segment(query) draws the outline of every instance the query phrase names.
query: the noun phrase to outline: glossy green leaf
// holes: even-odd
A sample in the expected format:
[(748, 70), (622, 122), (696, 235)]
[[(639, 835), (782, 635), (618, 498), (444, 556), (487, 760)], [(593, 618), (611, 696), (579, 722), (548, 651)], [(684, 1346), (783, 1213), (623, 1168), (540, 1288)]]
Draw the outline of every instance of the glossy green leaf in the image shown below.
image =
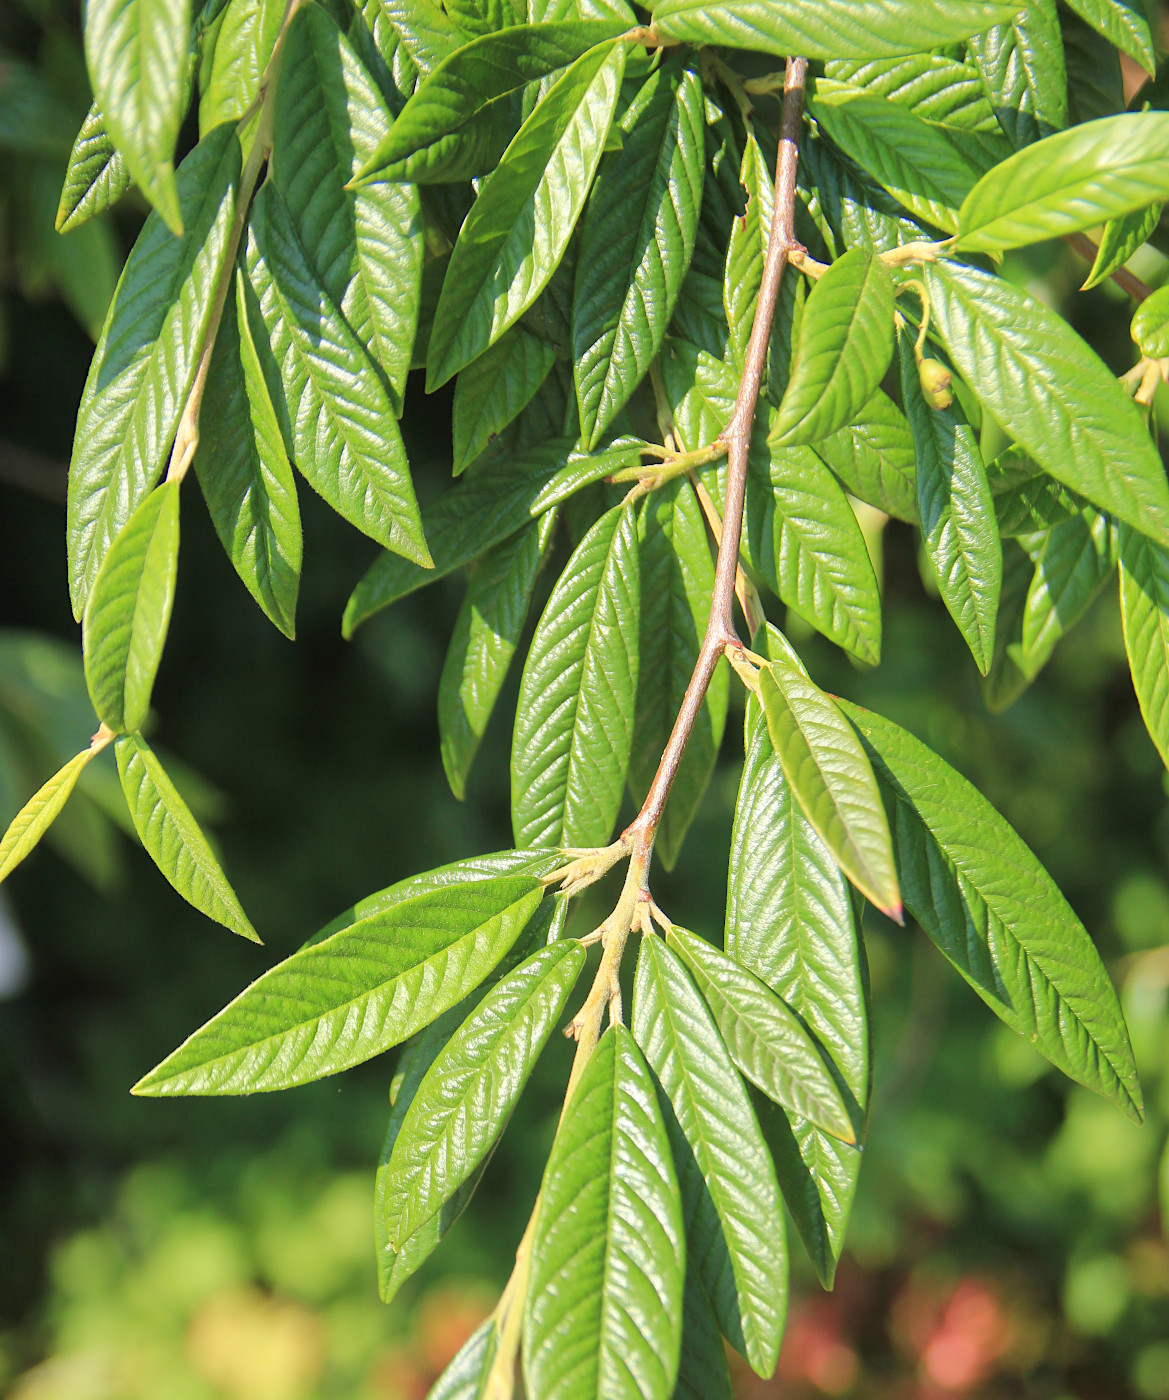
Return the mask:
[(996, 810), (967, 781), (911, 735), (879, 716), (843, 701), (841, 705), (866, 742), (888, 800), (906, 906), (934, 942), (997, 1015), (1073, 1079), (1115, 1101), (1133, 1119), (1142, 1117), (1141, 1095), (1125, 1025), (1111, 981), (1090, 938), (1040, 863)]
[(1120, 602), (1125, 644), (1134, 687), (1147, 730), (1164, 762), (1169, 766), (1169, 551), (1126, 526), (1122, 526), (1119, 533)]
[(484, 555), (474, 568), (451, 638), (439, 684), (438, 707), (441, 758), (453, 793), (460, 799), (464, 798), (467, 777), (513, 658), (525, 622), (536, 578), (549, 544), (557, 514), (551, 511)]
[(795, 795), (812, 824), (844, 872), (867, 898), (892, 918), (900, 919), (901, 904), (888, 826), (872, 769), (864, 750), (833, 699), (817, 688), (791, 649), (773, 650), (771, 664), (759, 672), (760, 695), (772, 744)]
[(132, 178), (124, 157), (116, 148), (106, 129), (105, 122), (97, 106), (93, 104), (84, 120), (72, 147), (56, 218), (56, 230), (66, 234), (115, 204), (130, 187)]
[(399, 36), (419, 74), (424, 77), (434, 70), (444, 58), (472, 40), (473, 36), (443, 6), (440, 0), (377, 0), (387, 22)]
[(1036, 567), (1023, 610), (1021, 639), (1014, 657), (1028, 679), (1032, 679), (1048, 660), (1058, 640), (1078, 621), (1115, 571), (1117, 554), (1116, 528), (1112, 520), (1089, 507), (1052, 527), (1033, 556)]
[(692, 1260), (687, 1259), (682, 1318), (682, 1342), (678, 1378), (673, 1400), (734, 1400), (725, 1346), (711, 1305)]
[(60, 813), (93, 753), (87, 749), (71, 759), (39, 789), (18, 812), (0, 839), (0, 881), (4, 880), (32, 851)]
[(852, 421), (872, 397), (892, 357), (893, 289), (888, 272), (876, 258), (854, 249), (833, 263), (811, 290), (800, 322), (788, 384), (769, 434), (770, 441), (783, 447), (825, 438)]
[(971, 59), (961, 60), (948, 55), (922, 52), (902, 57), (866, 60), (833, 60), (824, 65), (827, 80), (846, 83), (854, 90), (885, 98), (904, 106), (923, 119), (972, 131), (998, 132), (999, 125), (981, 79), (978, 67)]
[(680, 959), (654, 935), (642, 938), (634, 989), (632, 1029), (672, 1110), (667, 1119), (687, 1229), (687, 1255), (698, 1274), (724, 1334), (760, 1375), (770, 1375), (776, 1363), (786, 1310), (788, 1265), (784, 1224), (777, 1181), (746, 1092), (712, 1016)]
[(88, 0), (85, 21), (86, 60), (96, 100), (114, 144), (123, 155), (129, 171), (174, 234), (182, 234), (185, 221), (181, 192), (176, 184), (173, 160), (183, 110), (190, 27), (190, 0)]
[(401, 1247), (476, 1170), (502, 1131), (536, 1062), (561, 1015), (585, 961), (585, 952), (575, 940), (544, 947), (497, 984), (451, 1037), (432, 1063), (406, 1110), (389, 1165), (389, 1179), (383, 1199), (386, 1235), (392, 1247)]
[(158, 487), (139, 505), (111, 547), (96, 578), (83, 615), (83, 645), (87, 687), (99, 718), (116, 732), (137, 731), (145, 720), (166, 637), (175, 592), (179, 543), (179, 482), (169, 480)]
[(932, 238), (930, 230), (852, 160), (840, 153), (817, 131), (807, 131), (801, 145), (801, 166), (807, 171), (809, 210), (819, 240), (830, 257), (842, 248), (852, 248), (875, 253), (889, 250), (907, 242)]
[(635, 25), (637, 20), (631, 7), (623, 0), (527, 0), (527, 16), (529, 24), (574, 18), (589, 19), (611, 17), (621, 21), (627, 28)]
[(1012, 446), (986, 466), (999, 533), (1003, 538), (1043, 531), (1074, 514), (1083, 507), (1083, 501), (1039, 467), (1024, 453)]
[(994, 651), (994, 633), (1001, 583), (1002, 561), (993, 500), (977, 438), (955, 398), (948, 408), (933, 408), (923, 395), (909, 331), (903, 331), (900, 340), (902, 396), (915, 441), (918, 506), (923, 540), (944, 603), (962, 633), (982, 674), (988, 673)]
[(295, 635), (295, 614), (302, 557), (302, 536), (295, 482), (249, 322), (243, 273), (237, 270), (234, 296), (230, 296), (218, 332), (208, 377), (194, 466), (214, 527), (240, 578), (268, 617), (290, 638)]
[(913, 524), (918, 520), (915, 477), (915, 453), (913, 435), (905, 416), (883, 390), (878, 389), (850, 423), (816, 443), (815, 450), (851, 494), (894, 517)]
[(548, 602), (536, 630), (521, 680), (511, 758), (512, 821), (517, 846), (602, 846), (609, 840), (624, 790), (632, 740), (638, 682), (640, 587), (636, 516), (632, 505), (614, 507), (592, 526), (569, 561)]
[(239, 145), (230, 126), (214, 131), (189, 155), (178, 172), (179, 201), (186, 232), (176, 239), (156, 214), (149, 217), (126, 263), (91, 366), (78, 414), (70, 472), (67, 523), (70, 592), (75, 615), (79, 619), (98, 568), (114, 538), (160, 476), (195, 371), (227, 245), (239, 168)]
[(1106, 118), (1052, 136), (1017, 153), (984, 175), (966, 197), (960, 212), (958, 247), (974, 251), (993, 251), (1015, 247), (1090, 228), (1169, 196), (1169, 113), (1151, 111)]
[(115, 740), (115, 751), (119, 774), (133, 823), (144, 846), (163, 874), (181, 896), (208, 917), (251, 941), (260, 941), (189, 808), (142, 737), (130, 733)]
[(933, 0), (926, 6), (915, 0), (877, 0), (860, 6), (852, 0), (823, 0), (812, 8), (798, 0), (660, 0), (653, 8), (653, 24), (664, 35), (682, 41), (760, 50), (781, 55), (802, 54), (814, 59), (889, 57), (953, 43), (1006, 18), (1013, 11), (1013, 0)]
[(626, 50), (621, 42), (598, 44), (573, 63), (532, 113), (484, 183), (455, 244), (437, 309), (428, 354), (427, 388), (434, 390), (491, 345), (534, 302), (557, 268), (584, 204), (606, 140), (620, 88)]
[(1058, 315), (1009, 283), (978, 270), (947, 262), (928, 265), (922, 270), (931, 299), (932, 321), (959, 371), (1003, 428), (1050, 474), (1103, 509), (1169, 544), (1169, 491), (1159, 457), (1151, 444), (1140, 413), (1108, 369)]
[(225, 121), (239, 121), (258, 96), (262, 76), (272, 54), (285, 7), (284, 0), (228, 0), (215, 40), (208, 78), (201, 94), (199, 110), (200, 132), (205, 133)]
[(1125, 265), (1135, 252), (1145, 243), (1158, 227), (1164, 205), (1160, 201), (1111, 220), (1106, 224), (1100, 237), (1097, 254), (1088, 276), (1081, 289), (1086, 290), (1099, 284)]
[(520, 414), (535, 395), (551, 370), (556, 358), (556, 347), (548, 341), (531, 334), (519, 325), (515, 325), (459, 374), (455, 387), (452, 424), (453, 440), (453, 474), (457, 476), (488, 446), (489, 442)]
[(1067, 80), (1056, 0), (1026, 0), (1013, 18), (969, 39), (969, 52), (977, 66), (1004, 131), (1017, 149), (1062, 129), (1067, 123)]
[(763, 277), (763, 269), (771, 228), (774, 194), (772, 173), (753, 135), (749, 133), (744, 149), (739, 179), (746, 198), (744, 213), (733, 220), (727, 244), (723, 284), (723, 303), (734, 361), (741, 368), (744, 364)]
[(455, 1004), (484, 979), (515, 942), (540, 901), (543, 889), (535, 877), (516, 875), (432, 884), (421, 878), (410, 893), (312, 943), (269, 970), (134, 1087), (139, 1095), (230, 1094), (285, 1088), (344, 1070), (400, 1043)]
[(594, 445), (642, 380), (659, 351), (692, 257), (702, 194), (704, 171), (704, 122), (702, 86), (696, 57), (684, 52), (662, 64), (644, 84), (620, 121), (623, 145), (603, 159), (583, 223), (572, 315), (574, 370), (583, 441)]
[(1169, 287), (1160, 287), (1142, 301), (1132, 319), (1131, 334), (1143, 356), (1159, 359), (1169, 355)]
[[(639, 521), (639, 569), (641, 585), (639, 667), (635, 725), (629, 764), (629, 784), (639, 804), (649, 790), (693, 671), (707, 622), (715, 574), (704, 519), (691, 484), (680, 478), (653, 492), (643, 505)], [(728, 702), (729, 682), (725, 663), (718, 662), (675, 776), (654, 844), (667, 869), (674, 866), (685, 835), (710, 781), (723, 735)]]
[(594, 455), (579, 452), (570, 438), (551, 439), (475, 474), (447, 492), (423, 512), (424, 531), (433, 553), (434, 567), (428, 570), (388, 553), (377, 558), (350, 598), (343, 620), (343, 634), (350, 637), (357, 627), (381, 608), (464, 565), (590, 483), (640, 461), (636, 446), (628, 439)]
[(390, 550), (424, 568), (431, 565), (409, 471), (391, 400), (377, 369), (334, 302), (316, 279), (278, 190), (266, 182), (253, 206), (247, 257), (249, 277), (267, 327), (272, 355), (280, 369), (284, 417), (295, 463), (314, 488), (348, 521)]
[(1110, 43), (1130, 56), (1151, 75), (1156, 72), (1156, 54), (1148, 20), (1141, 0), (1066, 0), (1070, 7)]

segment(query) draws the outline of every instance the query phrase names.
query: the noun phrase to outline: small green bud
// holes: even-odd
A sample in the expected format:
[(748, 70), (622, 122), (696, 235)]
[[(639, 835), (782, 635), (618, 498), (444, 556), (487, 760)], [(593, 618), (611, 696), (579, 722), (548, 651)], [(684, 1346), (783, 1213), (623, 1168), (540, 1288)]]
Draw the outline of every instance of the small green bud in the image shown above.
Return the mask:
[(953, 399), (951, 387), (952, 374), (938, 361), (932, 358), (924, 358), (918, 362), (919, 380), (924, 396), (934, 409), (941, 410), (949, 407)]

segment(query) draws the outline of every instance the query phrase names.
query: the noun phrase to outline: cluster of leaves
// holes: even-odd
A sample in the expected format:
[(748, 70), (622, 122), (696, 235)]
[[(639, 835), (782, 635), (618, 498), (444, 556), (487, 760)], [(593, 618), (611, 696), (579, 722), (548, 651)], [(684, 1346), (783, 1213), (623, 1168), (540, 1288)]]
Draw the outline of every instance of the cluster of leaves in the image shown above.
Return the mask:
[[(599, 933), (605, 949), (558, 1134), (511, 1286), (434, 1393), (445, 1398), (508, 1394), (519, 1354), (532, 1397), (727, 1395), (724, 1336), (765, 1376), (778, 1358), (786, 1298), (785, 1203), (826, 1287), (831, 1284), (857, 1179), (870, 1089), (862, 902), (915, 919), (990, 1007), (1064, 1071), (1140, 1119), (1141, 1095), (1116, 995), (1087, 933), (1019, 836), (963, 778), (905, 730), (820, 690), (759, 600), (766, 592), (865, 664), (880, 660), (882, 600), (855, 502), (917, 524), (939, 590), (997, 706), (1018, 696), (1117, 567), (1134, 682), (1151, 735), (1169, 760), (1169, 487), (1145, 420), (1169, 360), (1169, 292), (1145, 297), (1131, 325), (1141, 359), (1120, 382), (1061, 318), (993, 271), (1011, 249), (1104, 226), (1089, 282), (1111, 276), (1157, 229), (1169, 188), (1169, 130), (1148, 24), (1132, 0), (935, 1), (662, 0), (645, 26), (624, 0), (369, 0), (364, 4), (213, 0), (193, 22), (182, 0), (100, 0), (87, 10), (86, 48), (96, 101), (76, 141), (62, 197), (62, 224), (82, 223), (136, 183), (155, 209), (129, 257), (99, 342), (79, 414), (68, 498), (69, 580), (99, 732), (23, 809), (0, 844), (0, 878), (41, 838), (94, 753), (113, 742), (132, 819), (145, 847), (182, 896), (232, 930), (256, 936), (194, 818), (141, 733), (167, 633), (178, 563), (180, 496), (191, 463), (232, 564), (273, 623), (292, 636), (302, 554), (295, 471), (383, 550), (349, 599), (345, 633), (407, 593), (461, 568), (469, 580), (439, 688), (443, 764), (460, 795), (563, 521), (575, 544), (536, 624), (520, 682), (512, 752), (514, 849), (419, 875), (363, 900), (251, 986), (137, 1085), (139, 1094), (227, 1094), (284, 1088), (337, 1072), (405, 1042), (377, 1184), (378, 1269), (386, 1298), (430, 1255), (466, 1203), (586, 963), (588, 942), (565, 931), (570, 896), (623, 856), (663, 936), (625, 900)], [(660, 915), (627, 838), (608, 848), (626, 788), (645, 799), (701, 654), (731, 478), (720, 440), (748, 374), (750, 332), (771, 317), (765, 257), (773, 219), (795, 222), (747, 457), (739, 591), (756, 650), (727, 649), (750, 692), (722, 950)], [(648, 844), (672, 863), (704, 793), (725, 730), (729, 677), (722, 662), (689, 717), (669, 803)], [(412, 368), (432, 391), (454, 379), (454, 486), (420, 511), (397, 424)], [(795, 186), (771, 183), (779, 146), (773, 55), (813, 59)], [(611, 966), (634, 927), (641, 933), (628, 1030)], [(1144, 65), (1154, 80), (1125, 112), (1117, 49)], [(197, 81), (200, 141), (175, 170), (175, 142)]]

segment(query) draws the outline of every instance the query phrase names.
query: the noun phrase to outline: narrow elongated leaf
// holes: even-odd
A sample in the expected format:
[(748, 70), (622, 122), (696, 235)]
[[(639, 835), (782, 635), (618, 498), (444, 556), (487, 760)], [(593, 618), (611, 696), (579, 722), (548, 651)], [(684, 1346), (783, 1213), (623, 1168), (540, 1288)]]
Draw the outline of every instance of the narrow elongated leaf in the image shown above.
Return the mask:
[(1067, 124), (1067, 79), (1056, 0), (1027, 0), (1011, 20), (970, 38), (969, 51), (979, 71), (1003, 129), (1017, 149), (1062, 129)]
[(815, 451), (828, 465), (851, 494), (888, 514), (911, 523), (917, 523), (914, 439), (905, 416), (882, 390), (878, 389), (851, 423), (816, 443)]
[(683, 52), (654, 71), (621, 120), (622, 146), (603, 160), (584, 220), (577, 268), (572, 320), (574, 371), (583, 442), (594, 445), (641, 381), (659, 351), (692, 256), (702, 196), (704, 168), (704, 123), (702, 86), (696, 58)]
[(1034, 678), (1049, 658), (1058, 640), (1076, 623), (1114, 573), (1117, 555), (1116, 526), (1108, 517), (1088, 507), (1050, 528), (1040, 548), (1032, 554), (1036, 567), (1024, 605), (1020, 643), (1013, 657), (1029, 680)]
[[(653, 492), (642, 509), (639, 525), (639, 570), (641, 583), (639, 671), (635, 728), (629, 765), (630, 786), (639, 803), (646, 795), (667, 742), (693, 670), (707, 622), (714, 571), (702, 513), (689, 481), (678, 479)], [(723, 735), (728, 702), (729, 682), (725, 665), (719, 661), (675, 777), (654, 845), (668, 869), (674, 866), (685, 834), (710, 780)]]
[(585, 961), (585, 951), (574, 941), (553, 944), (537, 953), (496, 985), (440, 1051), (407, 1108), (389, 1166), (390, 1178), (383, 1201), (386, 1235), (392, 1247), (400, 1248), (474, 1172), (501, 1133), (538, 1058), (560, 1016)]
[(55, 223), (58, 233), (69, 233), (95, 215), (113, 206), (131, 186), (132, 178), (124, 156), (117, 150), (106, 129), (104, 118), (94, 104), (85, 117), (71, 150)]
[(115, 751), (120, 778), (134, 825), (143, 844), (167, 880), (182, 897), (207, 916), (249, 940), (260, 941), (191, 812), (145, 741), (139, 734), (127, 734), (116, 740)]
[(652, 1077), (630, 1033), (620, 1024), (610, 1027), (601, 1038), (569, 1102), (544, 1175), (523, 1324), (523, 1366), (527, 1393), (555, 1400), (670, 1400), (677, 1374), (681, 1340), (685, 1250), (678, 1186)]
[(1160, 201), (1111, 220), (1106, 224), (1100, 239), (1096, 257), (1081, 290), (1096, 286), (1126, 264), (1131, 257), (1148, 239), (1158, 227), (1164, 205)]
[(709, 1007), (732, 1059), (741, 1072), (776, 1102), (784, 1105), (842, 1141), (855, 1144), (856, 1133), (843, 1098), (822, 1050), (799, 1018), (766, 984), (734, 959), (684, 929), (674, 928), (667, 934), (667, 942), (681, 955)]
[(687, 1259), (683, 1304), (681, 1357), (674, 1400), (734, 1400), (725, 1346), (712, 1307), (692, 1262)]
[(463, 28), (456, 18), (447, 12), (439, 0), (377, 0), (386, 20), (401, 38), (402, 43), (421, 76), (426, 76), (447, 56), (471, 41), (475, 36)]
[(551, 370), (556, 358), (556, 349), (553, 343), (533, 335), (518, 325), (512, 327), (492, 346), (460, 373), (455, 387), (452, 422), (453, 442), (453, 474), (457, 476), (486, 448), (491, 440), (519, 415), (535, 395)]
[(776, 1363), (787, 1303), (787, 1250), (778, 1186), (749, 1099), (711, 1015), (680, 959), (655, 937), (642, 938), (634, 990), (633, 1030), (672, 1110), (666, 1119), (680, 1184), (688, 1255), (710, 1300), (721, 1330), (760, 1375), (770, 1375)]
[(812, 824), (846, 874), (863, 894), (892, 918), (900, 918), (901, 905), (889, 831), (871, 765), (835, 702), (813, 684), (793, 651), (786, 649), (786, 654), (773, 648), (772, 664), (759, 672), (760, 695), (772, 744), (795, 795)]
[[(215, 38), (208, 77), (202, 87), (199, 109), (200, 132), (205, 133), (225, 121), (239, 121), (259, 94), (260, 82), (273, 51), (285, 7), (284, 0), (229, 0)], [(289, 70), (289, 80), (297, 81)]]
[(929, 265), (922, 270), (931, 299), (932, 320), (957, 368), (998, 422), (1050, 474), (1103, 509), (1169, 544), (1169, 491), (1162, 466), (1137, 409), (1105, 366), (1059, 316), (1009, 283), (978, 270), (947, 262)]
[(1142, 1117), (1141, 1095), (1128, 1036), (1112, 984), (1091, 940), (1042, 866), (998, 812), (968, 782), (911, 735), (881, 717), (849, 703), (840, 702), (872, 756), (889, 805), (906, 905), (916, 920), (994, 1012), (1073, 1079), (1115, 1101), (1133, 1119)]
[(145, 720), (167, 633), (175, 590), (179, 542), (179, 482), (169, 481), (158, 487), (141, 503), (114, 542), (99, 571), (84, 614), (83, 645), (87, 686), (97, 715), (115, 732), (136, 731)]
[(663, 34), (681, 41), (761, 50), (782, 55), (802, 54), (812, 58), (873, 58), (900, 55), (953, 43), (1010, 16), (1014, 0), (975, 0), (971, 3), (941, 0), (923, 6), (915, 0), (882, 0), (861, 6), (850, 0), (823, 0), (812, 8), (798, 0), (660, 0), (653, 10), (653, 24)]
[(1011, 248), (1089, 228), (1169, 197), (1169, 113), (1149, 111), (1106, 118), (1052, 136), (1016, 154), (987, 173), (967, 195), (960, 212), (958, 247), (977, 252)]
[(183, 111), (190, 26), (190, 0), (90, 0), (86, 7), (85, 38), (86, 59), (96, 101), (115, 144), (123, 154), (130, 172), (174, 234), (182, 234), (184, 223), (181, 195), (176, 185), (173, 158)]
[(134, 1087), (139, 1095), (230, 1094), (289, 1087), (344, 1070), (402, 1042), (456, 1003), (483, 980), (514, 943), (540, 901), (543, 891), (537, 879), (521, 875), (443, 883), (430, 888), (420, 879), (413, 894), (309, 944), (264, 974)]
[(186, 158), (178, 174), (179, 201), (186, 232), (176, 239), (157, 216), (149, 217), (125, 266), (91, 366), (79, 410), (70, 470), (67, 527), (70, 591), (75, 617), (80, 617), (96, 572), (115, 536), (160, 476), (196, 367), (226, 249), (239, 169), (239, 146), (231, 127), (214, 131)]
[(621, 42), (598, 43), (569, 68), (532, 113), (484, 183), (454, 247), (436, 314), (428, 352), (427, 388), (434, 390), (486, 349), (533, 303), (555, 272), (580, 214), (606, 140), (621, 83), (626, 50)]
[(922, 534), (943, 601), (962, 633), (981, 672), (986, 675), (991, 664), (1002, 571), (1001, 547), (995, 520), (994, 504), (976, 435), (955, 399), (948, 408), (932, 408), (923, 395), (909, 332), (902, 332), (900, 343), (902, 394), (915, 442), (917, 494)]
[(93, 753), (88, 748), (70, 760), (39, 789), (18, 812), (0, 840), (0, 881), (4, 880), (32, 851), (60, 813)]
[(272, 354), (281, 372), (286, 421), (291, 424), (292, 452), (296, 465), (315, 488), (345, 519), (389, 549), (425, 569), (431, 563), (401, 439), (390, 398), (372, 361), (327, 293), (316, 280), (278, 191), (266, 182), (252, 208), (247, 269), (267, 327)]
[(971, 59), (960, 60), (948, 55), (921, 52), (902, 57), (867, 60), (833, 60), (824, 65), (827, 80), (847, 83), (854, 90), (889, 99), (907, 108), (923, 119), (972, 131), (996, 133), (1000, 128), (976, 65)]
[(780, 447), (814, 442), (849, 424), (871, 398), (892, 357), (893, 291), (889, 275), (880, 261), (861, 251), (852, 249), (831, 265), (810, 292), (800, 324), (788, 384), (768, 438)]
[(1149, 75), (1155, 75), (1156, 53), (1149, 25), (1141, 0), (1068, 0), (1069, 7), (1112, 44), (1131, 56)]
[(746, 196), (746, 206), (742, 215), (732, 222), (727, 246), (723, 286), (723, 303), (735, 362), (741, 367), (744, 363), (763, 277), (763, 268), (771, 229), (774, 195), (771, 172), (754, 136), (750, 132), (744, 149), (739, 179)]
[(1124, 637), (1133, 683), (1147, 730), (1164, 762), (1169, 766), (1169, 552), (1125, 525), (1119, 531), (1120, 599)]
[(640, 594), (636, 520), (632, 505), (614, 507), (592, 526), (569, 561), (541, 616), (521, 681), (512, 749), (512, 820), (517, 846), (601, 846), (609, 840), (624, 789), (633, 731), (638, 680)]

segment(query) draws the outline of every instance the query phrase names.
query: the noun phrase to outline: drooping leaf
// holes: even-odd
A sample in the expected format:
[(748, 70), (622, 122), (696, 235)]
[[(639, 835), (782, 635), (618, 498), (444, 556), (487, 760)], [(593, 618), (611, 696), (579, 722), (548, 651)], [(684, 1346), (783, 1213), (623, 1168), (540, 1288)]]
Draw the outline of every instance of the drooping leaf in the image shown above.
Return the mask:
[(982, 82), (978, 68), (970, 58), (963, 60), (937, 53), (919, 52), (902, 57), (867, 60), (833, 60), (824, 65), (827, 80), (846, 83), (855, 90), (894, 101), (926, 120), (966, 130), (993, 133), (999, 131), (999, 124)]
[(636, 518), (633, 505), (615, 506), (591, 527), (568, 563), (540, 618), (522, 677), (512, 744), (512, 820), (517, 846), (601, 846), (609, 840), (624, 790), (633, 732), (638, 681), (640, 590)]
[(175, 591), (179, 542), (179, 482), (168, 480), (144, 498), (107, 553), (87, 603), (83, 621), (83, 646), (87, 686), (98, 717), (116, 733), (139, 730), (146, 717), (166, 637)]
[(1025, 0), (1014, 18), (970, 38), (969, 47), (1004, 131), (1017, 149), (1062, 129), (1067, 124), (1067, 80), (1056, 0)]
[(93, 753), (89, 748), (69, 760), (58, 772), (48, 779), (18, 812), (0, 839), (0, 881), (4, 880), (32, 851), (60, 813)]
[(906, 907), (935, 943), (996, 1014), (1074, 1080), (1112, 1099), (1131, 1117), (1140, 1120), (1142, 1099), (1127, 1033), (1113, 987), (1093, 943), (1042, 866), (998, 812), (968, 782), (910, 734), (872, 712), (840, 702), (872, 756), (889, 805)]
[(79, 620), (95, 575), (112, 541), (160, 475), (195, 372), (227, 246), (239, 168), (239, 146), (231, 127), (221, 127), (202, 141), (183, 163), (176, 178), (185, 231), (181, 239), (173, 236), (157, 214), (149, 218), (126, 264), (89, 372), (78, 415), (70, 473), (67, 524), (70, 591), (75, 615)]
[(1128, 54), (1151, 75), (1156, 72), (1156, 54), (1148, 20), (1141, 0), (1068, 0), (1069, 6), (1111, 44)]
[(1164, 762), (1169, 766), (1169, 551), (1126, 526), (1122, 526), (1119, 533), (1120, 603), (1125, 642), (1133, 683), (1147, 730)]
[(1157, 202), (1108, 221), (1101, 235), (1096, 257), (1081, 290), (1086, 290), (1099, 284), (1125, 265), (1132, 256), (1148, 239), (1158, 227), (1164, 205)]
[(200, 131), (205, 134), (224, 121), (239, 121), (259, 94), (261, 79), (271, 57), (285, 7), (284, 0), (229, 0), (216, 35), (208, 77), (202, 89), (199, 108)]
[(824, 460), (848, 491), (859, 499), (899, 519), (914, 523), (918, 521), (915, 478), (915, 456), (913, 436), (905, 416), (882, 390), (878, 390), (850, 423), (815, 444), (816, 454)]
[(1116, 527), (1111, 518), (1087, 507), (1051, 528), (1039, 549), (1032, 554), (1036, 566), (1023, 610), (1021, 636), (1014, 658), (1028, 679), (1033, 679), (1048, 660), (1058, 640), (1078, 621), (1115, 571), (1117, 554)]
[[(732, 222), (727, 244), (723, 286), (723, 303), (734, 361), (740, 368), (744, 365), (763, 277), (763, 269), (771, 229), (774, 195), (771, 172), (753, 134), (749, 133), (744, 149), (739, 179), (746, 196), (746, 204), (743, 214)], [(790, 282), (793, 276), (789, 273), (786, 280)]]
[(93, 104), (85, 117), (71, 150), (56, 219), (56, 230), (64, 235), (115, 204), (130, 187), (132, 178), (124, 156), (115, 148), (99, 109)]
[(556, 347), (550, 342), (531, 334), (520, 325), (515, 325), (459, 374), (455, 387), (452, 422), (453, 444), (453, 475), (458, 476), (487, 447), (490, 441), (518, 416), (536, 394), (551, 370), (556, 358)]
[(692, 1260), (687, 1259), (682, 1320), (682, 1342), (678, 1377), (673, 1400), (733, 1400), (733, 1393), (725, 1346), (711, 1305)]
[(406, 898), (399, 898), (299, 950), (259, 978), (135, 1086), (134, 1093), (154, 1095), (229, 1094), (278, 1089), (310, 1081), (355, 1065), (405, 1040), (457, 1002), (483, 980), (514, 943), (541, 900), (539, 879), (517, 875), (428, 884), (423, 876)]
[(127, 734), (115, 740), (115, 751), (119, 774), (132, 819), (142, 843), (165, 877), (181, 896), (208, 917), (249, 940), (260, 941), (191, 812), (148, 745), (139, 734)]

